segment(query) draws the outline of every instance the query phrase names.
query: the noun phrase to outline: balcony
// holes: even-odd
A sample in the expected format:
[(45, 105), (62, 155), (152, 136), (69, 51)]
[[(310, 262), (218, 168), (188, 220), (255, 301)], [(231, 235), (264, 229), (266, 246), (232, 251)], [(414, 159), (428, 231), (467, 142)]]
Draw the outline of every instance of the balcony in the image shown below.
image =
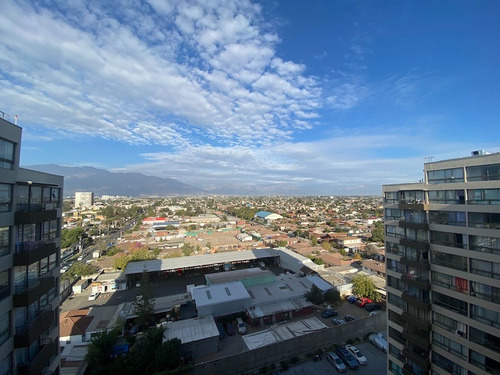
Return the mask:
[(57, 355), (58, 347), (54, 341), (48, 341), (48, 343), (42, 346), (39, 352), (29, 364), (24, 364), (18, 365), (17, 370), (18, 375), (37, 375), (41, 374), (44, 368), (49, 365), (51, 360), (54, 355)]
[(402, 320), (404, 320), (407, 324), (407, 326), (414, 326), (423, 330), (429, 332), (431, 328), (431, 324), (428, 321), (422, 320), (418, 318), (413, 316), (407, 312), (403, 312), (402, 316), (401, 314)]
[(33, 263), (52, 254), (56, 253), (56, 246), (53, 240), (42, 240), (40, 241), (29, 242), (17, 245), (16, 246), (16, 252), (14, 255), (14, 266), (28, 265)]
[(404, 219), (399, 221), (399, 227), (404, 228), (409, 228), (419, 230), (428, 230), (429, 228), (429, 226), (427, 222), (420, 223), (418, 222), (414, 222), (406, 220), (405, 221)]
[(408, 329), (404, 329), (402, 333), (403, 338), (409, 342), (420, 347), (421, 348), (425, 350), (430, 350), (431, 346), (431, 343), (429, 338), (425, 338), (421, 336), (413, 331), (409, 331)]
[(15, 286), (15, 293), (13, 297), (13, 303), (14, 307), (25, 307), (30, 305), (36, 300), (55, 286), (55, 278), (51, 276), (44, 276), (31, 285), (27, 286)]
[(430, 311), (431, 307), (430, 301), (428, 300), (424, 300), (413, 294), (406, 291), (404, 291), (402, 295), (402, 298), (405, 302), (425, 311)]
[(417, 365), (426, 371), (430, 370), (430, 363), (428, 355), (428, 352), (426, 356), (422, 356), (414, 352), (407, 349), (403, 349), (403, 355)]
[(418, 250), (427, 251), (429, 251), (430, 246), (428, 242), (426, 241), (419, 241), (415, 239), (407, 238), (401, 238), (400, 241), (400, 245), (414, 248)]
[(16, 327), (16, 333), (14, 337), (14, 347), (17, 348), (25, 347), (29, 347), (33, 341), (37, 338), (54, 323), (54, 312), (52, 309), (52, 305), (46, 305), (40, 312), (37, 317), (28, 324), (22, 326)]
[(14, 220), (15, 225), (29, 224), (42, 222), (44, 221), (53, 220), (57, 219), (57, 205), (53, 203), (39, 203), (37, 204), (18, 204), (16, 208), (15, 216)]
[(422, 258), (418, 259), (414, 259), (406, 257), (407, 256), (403, 256), (400, 258), (400, 262), (405, 265), (413, 267), (423, 271), (429, 271), (430, 269), (430, 265), (428, 259)]
[(428, 210), (429, 205), (423, 201), (421, 200), (401, 200), (398, 204), (398, 209), (405, 210), (403, 209), (411, 210), (415, 210), (424, 211)]
[(431, 285), (429, 281), (430, 280), (424, 279), (422, 278), (412, 274), (403, 274), (401, 277), (401, 281), (406, 284), (412, 286), (414, 286), (422, 290), (424, 290), (428, 291), (431, 289)]

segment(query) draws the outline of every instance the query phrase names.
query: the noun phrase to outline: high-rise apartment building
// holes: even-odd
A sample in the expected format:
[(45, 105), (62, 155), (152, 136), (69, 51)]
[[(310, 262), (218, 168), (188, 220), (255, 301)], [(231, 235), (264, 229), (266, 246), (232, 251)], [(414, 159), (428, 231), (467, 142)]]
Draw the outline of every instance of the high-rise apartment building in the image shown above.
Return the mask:
[(93, 206), (94, 202), (94, 194), (91, 192), (75, 192), (75, 208), (89, 208)]
[(500, 153), (490, 154), (474, 151), (471, 157), (424, 163), (424, 180), (420, 183), (383, 186), (387, 267), (388, 355), (388, 372), (392, 374), (458, 374), (463, 375), (500, 374)]
[(0, 374), (59, 374), (59, 273), (63, 177), (30, 170), (19, 167), (20, 147), (22, 129), (0, 117)]

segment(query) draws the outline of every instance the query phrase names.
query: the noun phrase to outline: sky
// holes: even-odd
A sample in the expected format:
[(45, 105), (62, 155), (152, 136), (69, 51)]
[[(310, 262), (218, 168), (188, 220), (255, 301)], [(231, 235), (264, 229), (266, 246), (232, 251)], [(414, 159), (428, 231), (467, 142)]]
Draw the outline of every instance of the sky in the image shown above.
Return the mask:
[(472, 150), (500, 151), (499, 121), (500, 117), (500, 2), (493, 0), (392, 1), (320, 0), (235, 1), (223, 0), (177, 1), (155, 0), (94, 1), (3, 1), (0, 16), (0, 109), (23, 128), (21, 165), (50, 164), (85, 166), (171, 178), (216, 193), (222, 186), (236, 191), (250, 186), (308, 194), (345, 195), (381, 194), (382, 184), (417, 182), (421, 180), (424, 160), (438, 160), (469, 156)]

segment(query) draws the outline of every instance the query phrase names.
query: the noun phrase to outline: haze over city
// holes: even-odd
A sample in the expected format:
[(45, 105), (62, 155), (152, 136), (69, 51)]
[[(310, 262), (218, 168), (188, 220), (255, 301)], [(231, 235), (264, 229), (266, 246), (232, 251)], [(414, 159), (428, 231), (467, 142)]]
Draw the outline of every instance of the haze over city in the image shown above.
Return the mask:
[(213, 192), (220, 186), (287, 185), (304, 194), (381, 194), (381, 184), (419, 181), (424, 158), (432, 156), (436, 160), (467, 156), (474, 150), (499, 151), (500, 145), (497, 135), (500, 97), (500, 52), (496, 45), (500, 29), (497, 17), (500, 7), (497, 1), (384, 2), (312, 1), (200, 1), (192, 2), (154, 0), (121, 2), (119, 7), (109, 2), (68, 2), (4, 1), (0, 15), (0, 110), (19, 117), (18, 124), (23, 128), (22, 165), (55, 164), (70, 166), (92, 166), (113, 171), (140, 172), (150, 176), (167, 177)]

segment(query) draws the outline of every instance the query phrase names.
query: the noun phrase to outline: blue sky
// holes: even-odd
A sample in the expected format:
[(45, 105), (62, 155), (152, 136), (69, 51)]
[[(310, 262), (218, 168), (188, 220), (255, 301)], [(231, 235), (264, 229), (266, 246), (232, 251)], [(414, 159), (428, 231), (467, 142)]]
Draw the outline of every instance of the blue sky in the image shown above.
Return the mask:
[(433, 156), (436, 160), (468, 156), (472, 150), (499, 151), (500, 88), (499, 1), (244, 1), (173, 1), (155, 0), (111, 2), (97, 1), (7, 1), (3, 2), (0, 17), (0, 109), (12, 117), (17, 114), (23, 130), (22, 165), (51, 163), (70, 166), (93, 166), (114, 171), (131, 171), (162, 177), (169, 177), (211, 191), (230, 186), (235, 189), (252, 186), (292, 187), (301, 194), (380, 194), (382, 184), (419, 181), (425, 157)]

